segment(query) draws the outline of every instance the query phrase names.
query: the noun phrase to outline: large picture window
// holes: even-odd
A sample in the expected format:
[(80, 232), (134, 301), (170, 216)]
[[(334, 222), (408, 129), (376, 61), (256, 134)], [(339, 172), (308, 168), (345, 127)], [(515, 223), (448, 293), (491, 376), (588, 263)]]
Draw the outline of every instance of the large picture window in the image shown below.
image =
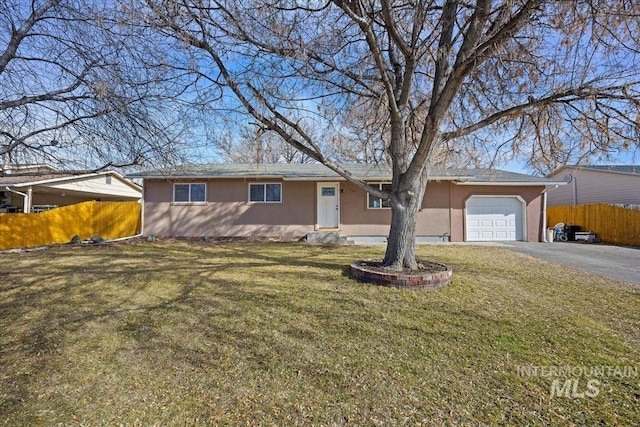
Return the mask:
[(201, 203), (206, 201), (206, 184), (202, 183), (182, 183), (180, 184), (174, 184), (173, 191), (173, 201), (180, 203)]
[[(389, 200), (384, 200), (378, 197), (368, 194), (368, 208), (373, 209), (383, 209), (390, 208)], [(391, 191), (392, 187), (391, 183), (371, 183), (371, 185), (383, 191)]]
[(282, 200), (282, 187), (281, 183), (251, 183), (249, 186), (249, 202), (256, 203), (280, 203)]

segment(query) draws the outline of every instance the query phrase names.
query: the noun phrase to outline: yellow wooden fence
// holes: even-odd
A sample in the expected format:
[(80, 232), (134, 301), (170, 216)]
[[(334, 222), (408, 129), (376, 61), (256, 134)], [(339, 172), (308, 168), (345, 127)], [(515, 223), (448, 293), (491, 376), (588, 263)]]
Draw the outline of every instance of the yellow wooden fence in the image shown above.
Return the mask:
[(32, 247), (69, 242), (76, 234), (81, 240), (97, 236), (107, 239), (112, 239), (140, 234), (141, 224), (141, 205), (137, 202), (100, 202), (90, 201), (62, 207), (40, 213), (0, 214), (0, 250)]
[(593, 231), (602, 242), (625, 245), (640, 245), (640, 211), (606, 204), (584, 204), (580, 205), (556, 206), (547, 208), (548, 224), (550, 228), (561, 222), (567, 225), (579, 225), (582, 231)]

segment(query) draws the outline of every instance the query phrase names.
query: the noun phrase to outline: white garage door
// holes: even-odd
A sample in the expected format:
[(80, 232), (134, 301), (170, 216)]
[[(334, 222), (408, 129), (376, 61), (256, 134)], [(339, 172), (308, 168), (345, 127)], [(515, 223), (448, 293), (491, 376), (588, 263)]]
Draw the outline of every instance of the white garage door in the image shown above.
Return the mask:
[(518, 198), (514, 197), (474, 197), (468, 199), (466, 203), (466, 241), (514, 241), (523, 239), (522, 233), (523, 225), (522, 204)]

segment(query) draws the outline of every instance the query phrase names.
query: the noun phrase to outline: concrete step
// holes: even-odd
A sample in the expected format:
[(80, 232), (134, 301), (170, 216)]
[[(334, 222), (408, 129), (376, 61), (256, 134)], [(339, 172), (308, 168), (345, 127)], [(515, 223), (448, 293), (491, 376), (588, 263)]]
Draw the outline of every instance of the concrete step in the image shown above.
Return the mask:
[(308, 243), (329, 244), (350, 244), (347, 237), (340, 235), (339, 232), (333, 231), (314, 231), (306, 234), (305, 238)]
[(353, 244), (358, 245), (378, 245), (387, 243), (387, 238), (382, 236), (349, 236), (348, 238)]

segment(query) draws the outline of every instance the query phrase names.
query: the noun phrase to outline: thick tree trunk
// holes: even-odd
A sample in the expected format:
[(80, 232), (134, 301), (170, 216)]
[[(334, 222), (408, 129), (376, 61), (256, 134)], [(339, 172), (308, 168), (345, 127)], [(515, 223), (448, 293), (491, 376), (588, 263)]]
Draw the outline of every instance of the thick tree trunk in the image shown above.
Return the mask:
[(401, 208), (392, 206), (392, 213), (391, 226), (387, 242), (386, 252), (383, 265), (393, 270), (412, 269), (417, 269), (417, 263), (415, 257), (415, 236), (418, 208), (412, 205)]
[(426, 180), (427, 172), (425, 171), (420, 179), (412, 185), (410, 189), (401, 193), (397, 200), (391, 202), (392, 216), (385, 257), (382, 265), (392, 270), (410, 269), (413, 270), (418, 267), (415, 255), (415, 244), (417, 216), (420, 209), (426, 188)]

